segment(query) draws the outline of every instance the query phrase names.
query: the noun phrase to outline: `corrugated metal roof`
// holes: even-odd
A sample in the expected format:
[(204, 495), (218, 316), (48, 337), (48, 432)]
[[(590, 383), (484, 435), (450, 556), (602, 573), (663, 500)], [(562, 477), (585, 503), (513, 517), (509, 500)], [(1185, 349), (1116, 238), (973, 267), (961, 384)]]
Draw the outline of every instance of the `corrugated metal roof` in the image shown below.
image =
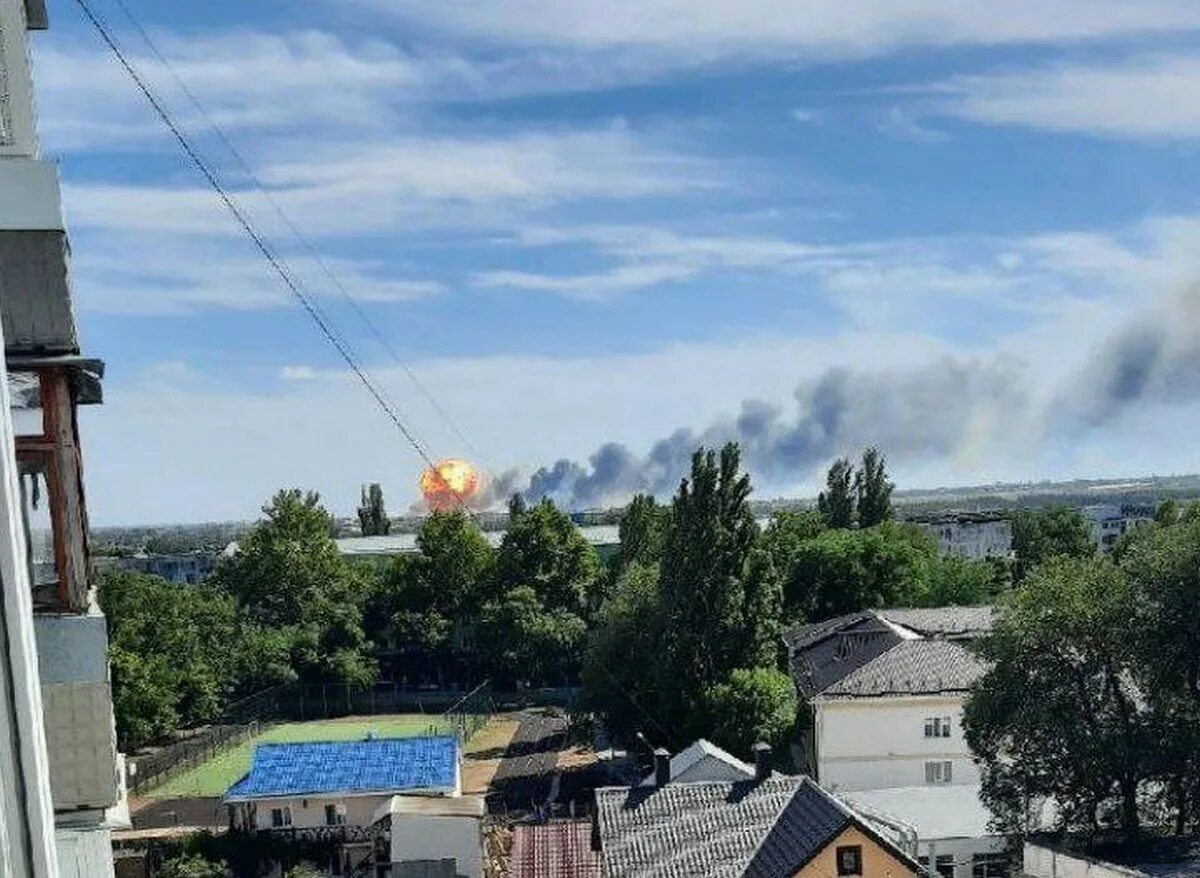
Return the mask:
[(341, 742), (268, 743), (256, 746), (250, 772), (230, 788), (226, 796), (227, 801), (323, 793), (356, 793), (422, 790), (453, 792), (457, 785), (458, 743), (453, 736), (432, 736)]
[(985, 664), (960, 643), (952, 641), (919, 639), (902, 641), (819, 693), (821, 698), (852, 698), (966, 692), (986, 670)]
[(540, 825), (518, 826), (514, 829), (513, 844), (510, 859), (510, 873), (513, 878), (601, 878), (601, 855), (592, 848), (592, 826), (590, 821), (565, 821)]
[(951, 784), (943, 785), (894, 788), (842, 792), (837, 795), (852, 807), (861, 807), (868, 813), (873, 812), (912, 826), (921, 841), (957, 838), (979, 838), (993, 834), (989, 826), (992, 815), (980, 799), (978, 786), (972, 784)]

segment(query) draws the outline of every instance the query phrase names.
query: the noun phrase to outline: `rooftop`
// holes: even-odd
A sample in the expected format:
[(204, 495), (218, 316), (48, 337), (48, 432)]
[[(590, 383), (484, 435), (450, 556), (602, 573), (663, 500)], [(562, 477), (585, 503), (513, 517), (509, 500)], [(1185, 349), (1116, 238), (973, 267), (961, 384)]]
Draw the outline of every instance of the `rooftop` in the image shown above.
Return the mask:
[(510, 875), (514, 878), (602, 878), (601, 855), (592, 848), (592, 825), (590, 821), (560, 821), (539, 825), (523, 825), (515, 827), (510, 860)]
[(991, 606), (971, 606), (967, 607), (901, 608), (874, 611), (882, 618), (927, 637), (964, 638), (982, 635), (990, 631), (995, 619), (995, 609)]
[(944, 640), (908, 640), (902, 641), (823, 690), (819, 696), (823, 698), (864, 698), (894, 695), (916, 695), (966, 692), (985, 671), (985, 664), (960, 643)]
[[(688, 782), (688, 772), (699, 770), (712, 776), (694, 778), (698, 780), (747, 780), (755, 777), (755, 768), (705, 739), (701, 738), (670, 758), (670, 776), (672, 781)], [(654, 783), (654, 775), (652, 771), (643, 781), (643, 785), (650, 785)]]
[(979, 798), (978, 788), (971, 784), (907, 787), (839, 792), (837, 796), (851, 807), (860, 810), (868, 819), (874, 815), (911, 826), (921, 840), (965, 838), (980, 838), (992, 834), (989, 824), (992, 815)]
[(236, 801), (328, 793), (351, 794), (383, 793), (404, 791), (451, 795), (458, 790), (458, 742), (451, 736), (371, 739), (359, 741), (260, 744), (254, 749), (251, 771), (228, 790), (225, 801)]
[(848, 826), (854, 825), (908, 864), (906, 855), (864, 823), (860, 818), (806, 777), (775, 776), (763, 781), (668, 784), (661, 787), (605, 788), (596, 791), (598, 821), (605, 878), (790, 878)]
[[(382, 556), (400, 554), (414, 554), (419, 551), (417, 541), (418, 533), (397, 533), (384, 536), (348, 537), (335, 540), (340, 553), (349, 556)], [(578, 527), (579, 532), (593, 546), (607, 546), (619, 544), (618, 525), (591, 525)], [(483, 536), (493, 548), (498, 548), (505, 534), (503, 530), (483, 531)]]

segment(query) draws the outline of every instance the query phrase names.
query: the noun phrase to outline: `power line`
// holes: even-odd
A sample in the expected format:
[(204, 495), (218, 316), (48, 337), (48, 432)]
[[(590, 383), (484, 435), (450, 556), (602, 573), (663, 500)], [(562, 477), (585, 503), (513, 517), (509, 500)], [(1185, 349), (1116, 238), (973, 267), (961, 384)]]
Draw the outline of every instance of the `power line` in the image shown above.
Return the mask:
[[(357, 360), (347, 341), (341, 338), (328, 320), (307, 296), (281, 259), (257, 230), (233, 197), (226, 191), (213, 170), (190, 142), (165, 106), (124, 54), (108, 28), (86, 0), (76, 0), (77, 4), (162, 121), (166, 125), (189, 159), (216, 193), (228, 211), (302, 306), (327, 341), (332, 345), (387, 416), (426, 464), (436, 472), (435, 463), (421, 443), (377, 387)], [(465, 508), (466, 504), (450, 485), (446, 485)]]
[(235, 160), (256, 190), (271, 206), (275, 213), (346, 301), (375, 339), (401, 368), (414, 386), (472, 455), (496, 478), (479, 451), (470, 441), (454, 419), (418, 377), (410, 365), (398, 352), (331, 268), (327, 261), (289, 217), (272, 193), (262, 183), (240, 151), (212, 117), (169, 60), (160, 50), (149, 33), (123, 0), (113, 0), (140, 35), (151, 52), (172, 78), (194, 108)]

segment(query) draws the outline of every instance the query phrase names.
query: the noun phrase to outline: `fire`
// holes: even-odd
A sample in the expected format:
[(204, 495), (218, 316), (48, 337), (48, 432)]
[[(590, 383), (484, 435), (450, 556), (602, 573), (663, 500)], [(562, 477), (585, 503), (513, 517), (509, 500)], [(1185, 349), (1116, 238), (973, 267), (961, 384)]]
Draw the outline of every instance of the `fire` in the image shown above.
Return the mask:
[(480, 475), (471, 463), (461, 459), (444, 459), (422, 472), (419, 482), (420, 490), (427, 505), (430, 510), (452, 510), (467, 504), (478, 491), (481, 485)]

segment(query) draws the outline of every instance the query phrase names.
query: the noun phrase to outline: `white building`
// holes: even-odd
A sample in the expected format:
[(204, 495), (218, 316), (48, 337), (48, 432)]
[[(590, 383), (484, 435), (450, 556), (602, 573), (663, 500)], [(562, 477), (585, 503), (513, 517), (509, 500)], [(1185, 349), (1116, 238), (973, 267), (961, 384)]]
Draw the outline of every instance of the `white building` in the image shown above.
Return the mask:
[(823, 787), (887, 818), (916, 827), (923, 857), (948, 878), (973, 878), (977, 864), (991, 877), (997, 842), (987, 831), (987, 818), (979, 818), (979, 771), (962, 732), (962, 713), (966, 694), (985, 667), (966, 647), (966, 641), (991, 627), (993, 615), (989, 607), (865, 611), (797, 629), (785, 636), (794, 680), (812, 710), (813, 725), (803, 750), (810, 769)]
[(1006, 516), (996, 513), (949, 513), (941, 515), (912, 517), (908, 520), (923, 527), (936, 538), (942, 554), (953, 555), (974, 560), (982, 560), (990, 557), (1005, 558), (1012, 554), (1013, 533), (1011, 520)]
[(1083, 507), (1081, 511), (1090, 526), (1093, 538), (1102, 551), (1110, 551), (1119, 539), (1127, 532), (1137, 527), (1152, 523), (1155, 511), (1153, 507), (1130, 505), (1095, 504)]
[(225, 797), (234, 831), (275, 833), (340, 841), (336, 860), (328, 864), (331, 874), (356, 874), (356, 870), (408, 867), (427, 866), (455, 878), (482, 878), (482, 822), (485, 811), (482, 797), (461, 795), (460, 749), (455, 737), (437, 736), (354, 741), (265, 744), (256, 747), (250, 772), (230, 788)]
[[(0, 765), (7, 853), (0, 872), (17, 875), (111, 876), (113, 872), (109, 829), (127, 824), (114, 729), (105, 622), (92, 591), (76, 405), (100, 402), (101, 363), (82, 357), (75, 325), (68, 275), (68, 249), (56, 164), (41, 157), (36, 130), (28, 31), (47, 27), (43, 0), (0, 0), (0, 308), (5, 346), (5, 427), (3, 434), (5, 526), (20, 528), (0, 539), (9, 558), (2, 569), (7, 635), (12, 654), (7, 687), (16, 709), (1, 726), (20, 743), (20, 770)], [(47, 861), (38, 838), (47, 807), (53, 815), (56, 863)], [(36, 672), (24, 666), (30, 629), (37, 647)], [(28, 722), (35, 714), (42, 730), (30, 730)], [(42, 789), (48, 784), (50, 804), (41, 803)]]

